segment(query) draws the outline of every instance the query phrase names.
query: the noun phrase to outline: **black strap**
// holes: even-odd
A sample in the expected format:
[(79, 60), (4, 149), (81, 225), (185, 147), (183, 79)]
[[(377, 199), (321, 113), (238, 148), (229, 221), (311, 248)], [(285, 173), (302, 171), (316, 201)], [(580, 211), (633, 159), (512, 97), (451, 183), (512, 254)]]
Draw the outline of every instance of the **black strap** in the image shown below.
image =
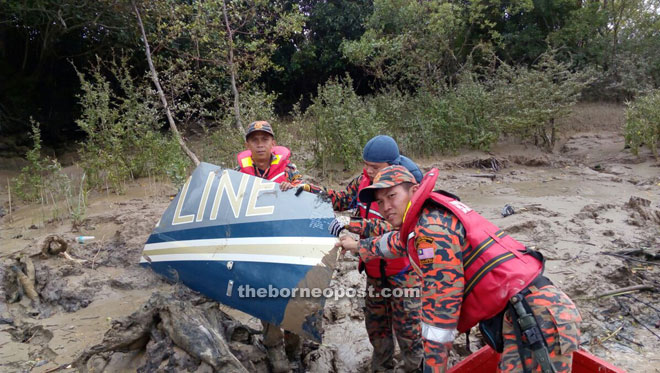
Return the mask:
[(510, 302), (507, 307), (512, 320), (512, 324), (514, 329), (514, 334), (516, 338), (516, 343), (518, 348), (518, 352), (520, 357), (523, 370), (524, 373), (528, 373), (531, 371), (527, 367), (525, 363), (527, 356), (527, 349), (523, 343), (522, 334), (520, 327), (517, 321), (517, 314)]
[(470, 331), (472, 330), (468, 330), (465, 334), (466, 334), (466, 351), (467, 349), (468, 353), (472, 353), (470, 346), (470, 340), (469, 335), (470, 337)]
[(443, 190), (442, 190), (438, 189), (440, 190), (436, 190), (433, 192), (441, 194), (445, 196), (456, 200), (458, 201), (462, 200), (458, 196), (450, 192)]
[[(547, 342), (540, 327), (535, 315), (525, 297), (531, 293), (530, 286), (534, 286), (537, 288), (552, 284), (550, 280), (544, 276), (539, 275), (532, 281), (528, 287), (511, 298), (508, 304), (508, 308), (511, 316), (522, 365), (524, 373), (528, 372), (525, 362), (528, 353), (532, 354), (541, 368), (541, 372), (556, 372), (549, 358), (549, 354)], [(526, 320), (526, 325), (523, 331), (519, 320)], [(523, 340), (523, 333), (525, 337)]]
[(387, 263), (384, 259), (380, 259), (380, 267), (379, 265), (380, 273), (381, 285), (384, 289), (389, 287), (389, 283), (387, 279), (386, 270)]
[(530, 249), (526, 247), (525, 246), (525, 251), (524, 249), (523, 254), (528, 254), (530, 255), (542, 263), (542, 274), (545, 267), (545, 259), (542, 253), (536, 250)]

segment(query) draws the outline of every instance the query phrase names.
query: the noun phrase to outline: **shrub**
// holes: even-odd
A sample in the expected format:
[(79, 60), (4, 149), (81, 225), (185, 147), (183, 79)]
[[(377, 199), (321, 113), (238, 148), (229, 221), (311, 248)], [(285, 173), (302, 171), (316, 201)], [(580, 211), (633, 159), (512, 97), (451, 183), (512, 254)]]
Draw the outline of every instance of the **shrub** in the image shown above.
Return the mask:
[(125, 59), (118, 61), (112, 61), (106, 66), (112, 81), (103, 75), (101, 62), (91, 69), (88, 77), (78, 71), (83, 94), (78, 96), (83, 113), (76, 122), (88, 137), (80, 144), (81, 164), (88, 177), (88, 181), (91, 186), (104, 186), (118, 192), (122, 191), (127, 180), (144, 176), (168, 175), (177, 185), (185, 179), (185, 169), (188, 163), (175, 140), (168, 134), (161, 133), (161, 120), (160, 106), (146, 76), (137, 80), (132, 77)]
[[(23, 168), (18, 176), (13, 179), (13, 190), (19, 199), (28, 202), (37, 202), (43, 205), (51, 205), (51, 209), (54, 218), (60, 218), (61, 212), (59, 207), (63, 204), (67, 215), (73, 219), (74, 224), (79, 224), (84, 218), (86, 211), (88, 191), (82, 181), (78, 189), (70, 177), (65, 173), (57, 160), (41, 154), (42, 145), (39, 124), (32, 120), (32, 131), (33, 147), (27, 152), (26, 157), (28, 164)], [(84, 173), (81, 180), (84, 181)]]
[(540, 58), (539, 62), (531, 68), (523, 67), (516, 68), (504, 65), (499, 68), (495, 78), (489, 83), (493, 85), (494, 103), (500, 110), (497, 115), (498, 125), (504, 133), (512, 134), (523, 139), (533, 138), (535, 144), (541, 145), (551, 152), (558, 138), (560, 129), (557, 120), (569, 114), (571, 106), (575, 104), (581, 92), (588, 82), (586, 73), (572, 73), (566, 64), (557, 62), (554, 58), (552, 53), (544, 53)]
[(20, 173), (13, 181), (13, 188), (18, 198), (24, 201), (33, 202), (43, 201), (45, 199), (44, 190), (44, 180), (49, 172), (52, 164), (50, 159), (42, 156), (41, 151), (42, 145), (40, 128), (38, 123), (31, 119), (32, 128), (31, 137), (33, 141), (33, 147), (26, 153), (26, 157), (28, 164), (22, 168)]
[(354, 92), (351, 78), (347, 76), (344, 80), (332, 79), (318, 88), (318, 95), (312, 101), (305, 114), (308, 132), (307, 136), (313, 141), (312, 148), (315, 166), (320, 167), (323, 174), (327, 171), (330, 163), (341, 163), (345, 169), (351, 169), (362, 160), (362, 148), (369, 139), (381, 131), (382, 125), (377, 120), (376, 111)]
[(633, 154), (638, 155), (639, 148), (644, 145), (650, 148), (657, 161), (660, 161), (657, 145), (660, 138), (660, 90), (655, 89), (631, 102), (627, 102), (626, 115), (626, 122), (624, 130), (626, 144), (629, 145)]

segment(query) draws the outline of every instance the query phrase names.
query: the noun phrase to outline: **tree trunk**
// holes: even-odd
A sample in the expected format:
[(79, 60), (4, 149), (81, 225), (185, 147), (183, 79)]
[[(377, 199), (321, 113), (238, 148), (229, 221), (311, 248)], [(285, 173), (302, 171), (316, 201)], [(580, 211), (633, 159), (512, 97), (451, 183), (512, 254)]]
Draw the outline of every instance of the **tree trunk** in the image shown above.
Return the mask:
[(556, 142), (557, 138), (557, 130), (555, 121), (555, 117), (550, 119), (551, 129), (550, 145), (551, 153), (554, 149), (554, 146)]
[(159, 81), (156, 70), (152, 61), (150, 49), (140, 14), (134, 0), (133, 0), (132, 5), (138, 21), (145, 47), (146, 56), (151, 73), (152, 80), (157, 89), (158, 94), (165, 110), (170, 127), (170, 129), (183, 150), (197, 167), (200, 163), (200, 162), (196, 155), (188, 148), (178, 130), (175, 123), (170, 110), (164, 93)]
[(225, 0), (223, 0), (223, 13), (226, 26), (227, 30), (227, 35), (229, 47), (228, 62), (230, 72), (231, 86), (234, 97), (235, 127), (238, 130), (245, 136), (245, 130), (242, 125), (240, 115), (239, 96), (239, 92), (236, 85), (236, 74), (234, 60), (234, 55), (233, 36), (233, 32), (231, 29), (228, 18), (226, 4)]

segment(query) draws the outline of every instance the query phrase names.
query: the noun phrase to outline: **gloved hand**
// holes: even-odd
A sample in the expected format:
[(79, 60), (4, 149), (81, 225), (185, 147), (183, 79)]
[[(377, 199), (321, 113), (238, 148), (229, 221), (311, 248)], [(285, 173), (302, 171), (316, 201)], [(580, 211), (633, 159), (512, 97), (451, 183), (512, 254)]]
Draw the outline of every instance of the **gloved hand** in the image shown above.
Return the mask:
[(343, 216), (340, 216), (333, 219), (328, 228), (329, 232), (334, 236), (339, 237), (340, 232), (344, 229), (346, 228), (346, 224), (347, 224), (349, 220), (348, 218)]
[(308, 184), (303, 184), (299, 186), (295, 193), (295, 196), (299, 196), (303, 191), (310, 192), (311, 190), (311, 186)]

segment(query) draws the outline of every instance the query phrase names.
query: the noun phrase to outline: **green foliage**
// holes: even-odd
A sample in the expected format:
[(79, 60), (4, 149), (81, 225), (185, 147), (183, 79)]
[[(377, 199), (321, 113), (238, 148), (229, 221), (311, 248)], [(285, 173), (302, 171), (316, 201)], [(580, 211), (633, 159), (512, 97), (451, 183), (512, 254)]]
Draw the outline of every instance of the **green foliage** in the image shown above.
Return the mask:
[(50, 159), (42, 156), (41, 151), (42, 146), (41, 133), (38, 123), (31, 119), (32, 127), (31, 137), (33, 142), (32, 148), (27, 152), (26, 157), (28, 164), (22, 168), (21, 172), (15, 180), (13, 189), (18, 197), (25, 201), (36, 202), (44, 199), (44, 180), (48, 174), (52, 172), (52, 164)]
[[(86, 212), (88, 191), (82, 181), (78, 189), (73, 184), (73, 178), (66, 174), (57, 160), (48, 157), (41, 154), (42, 145), (40, 128), (38, 123), (32, 120), (32, 131), (33, 147), (27, 152), (26, 157), (28, 164), (22, 168), (21, 172), (13, 181), (12, 189), (17, 197), (25, 202), (37, 202), (44, 206), (49, 205), (54, 218), (60, 218), (60, 209), (63, 204), (67, 215), (72, 218), (74, 224), (79, 224), (84, 218)], [(84, 173), (82, 178), (84, 182)]]
[(408, 155), (422, 155), (427, 156), (446, 153), (453, 153), (463, 148), (487, 149), (498, 137), (498, 129), (490, 119), (493, 112), (491, 93), (470, 74), (466, 74), (461, 78), (461, 83), (448, 89), (435, 91), (426, 90), (411, 94), (404, 94), (398, 91), (388, 91), (374, 97), (373, 101), (379, 114), (379, 120), (397, 140), (403, 152)]
[(316, 93), (317, 85), (325, 83), (331, 76), (340, 76), (348, 71), (357, 82), (364, 74), (342, 56), (340, 46), (343, 41), (359, 39), (364, 31), (364, 22), (372, 11), (372, 2), (360, 0), (325, 1), (309, 0), (290, 1), (291, 6), (299, 8), (301, 13), (306, 15), (302, 29), (306, 32), (295, 33), (278, 43), (272, 59), (275, 64), (283, 68), (269, 70), (263, 77), (268, 89), (279, 93), (278, 104), (288, 111), (301, 96), (305, 96), (304, 105), (308, 104), (308, 97)]
[(660, 0), (614, 0), (604, 2), (588, 2), (578, 9), (571, 13), (567, 23), (550, 34), (549, 39), (553, 47), (562, 50), (565, 60), (571, 62), (575, 70), (590, 67), (600, 72), (585, 94), (588, 98), (623, 101), (660, 84), (660, 62), (657, 57), (660, 52), (660, 12)]
[(200, 160), (227, 168), (232, 168), (236, 166), (236, 154), (245, 149), (245, 140), (242, 134), (228, 123), (223, 123), (218, 127), (211, 129), (204, 127), (204, 134), (199, 152)]
[(448, 2), (421, 2), (410, 0), (375, 0), (373, 12), (366, 22), (366, 31), (359, 40), (347, 41), (342, 44), (342, 52), (351, 62), (364, 68), (377, 78), (389, 83), (394, 83), (401, 87), (428, 86), (440, 81), (448, 74), (452, 74), (460, 62), (456, 60), (454, 53), (457, 47), (457, 37), (465, 22), (460, 16), (460, 7)]
[(323, 173), (327, 171), (331, 163), (340, 163), (347, 169), (351, 169), (361, 161), (361, 150), (363, 145), (380, 130), (379, 124), (376, 120), (376, 113), (373, 107), (369, 107), (353, 90), (351, 78), (347, 76), (343, 81), (333, 79), (318, 89), (318, 96), (314, 98), (305, 115), (305, 120), (308, 124), (309, 136), (313, 141), (312, 149), (315, 159), (316, 166), (320, 166)]
[[(81, 164), (88, 177), (88, 181), (92, 187), (104, 186), (122, 193), (126, 180), (146, 176), (168, 175), (176, 184), (184, 181), (187, 162), (176, 141), (170, 136), (160, 132), (161, 125), (159, 121), (162, 116), (159, 110), (160, 104), (151, 90), (149, 79), (134, 79), (124, 58), (117, 62), (113, 61), (104, 66), (101, 62), (91, 69), (88, 77), (78, 72), (83, 92), (79, 97), (82, 112), (77, 124), (88, 136), (80, 145)], [(112, 89), (112, 83), (100, 71), (104, 67), (108, 69), (118, 89)]]
[(582, 90), (590, 80), (585, 73), (572, 73), (568, 68), (567, 64), (556, 61), (552, 53), (544, 53), (540, 58), (538, 63), (531, 68), (503, 66), (498, 69), (497, 75), (493, 82), (494, 104), (501, 110), (496, 119), (502, 132), (525, 139), (529, 138), (534, 139), (535, 144), (541, 145), (551, 152), (559, 135), (557, 120), (569, 114), (570, 108), (577, 100)]
[[(188, 90), (174, 90), (172, 102), (209, 108), (215, 104), (215, 109), (220, 111), (233, 110), (234, 96), (230, 91), (235, 83), (241, 106), (245, 106), (250, 99), (242, 98), (243, 94), (252, 95), (263, 72), (282, 69), (270, 59), (278, 44), (292, 35), (301, 32), (304, 16), (296, 7), (286, 7), (284, 3), (261, 0), (255, 1), (240, 0), (234, 1), (218, 0), (199, 2), (166, 1), (145, 2), (144, 16), (147, 24), (148, 39), (156, 41), (166, 49), (156, 57), (156, 70), (172, 70), (171, 77), (162, 83), (166, 87), (180, 85), (177, 76), (184, 75)], [(250, 113), (246, 115), (241, 112), (240, 118), (247, 122)], [(218, 121), (225, 116), (221, 114), (213, 117)], [(188, 96), (201, 97), (202, 101), (197, 101)], [(176, 69), (172, 69), (173, 64), (177, 65)]]
[(293, 122), (304, 124), (310, 128), (306, 136), (313, 143), (312, 147), (315, 163), (325, 171), (330, 163), (340, 163), (347, 169), (353, 169), (361, 162), (363, 145), (376, 134), (389, 134), (397, 140), (403, 154), (411, 156), (432, 155), (455, 152), (462, 148), (487, 149), (498, 137), (499, 131), (495, 122), (490, 119), (496, 112), (493, 101), (493, 94), (471, 74), (466, 74), (459, 85), (443, 91), (424, 90), (410, 95), (394, 88), (375, 95), (361, 98), (356, 95), (351, 86), (351, 81), (348, 77), (343, 81), (332, 80), (326, 85), (319, 87), (319, 94), (305, 114)]
[(657, 144), (660, 139), (660, 90), (654, 90), (627, 104), (626, 115), (626, 123), (624, 131), (626, 143), (630, 146), (632, 153), (638, 156), (639, 148), (644, 145), (650, 148), (657, 161), (660, 161)]

